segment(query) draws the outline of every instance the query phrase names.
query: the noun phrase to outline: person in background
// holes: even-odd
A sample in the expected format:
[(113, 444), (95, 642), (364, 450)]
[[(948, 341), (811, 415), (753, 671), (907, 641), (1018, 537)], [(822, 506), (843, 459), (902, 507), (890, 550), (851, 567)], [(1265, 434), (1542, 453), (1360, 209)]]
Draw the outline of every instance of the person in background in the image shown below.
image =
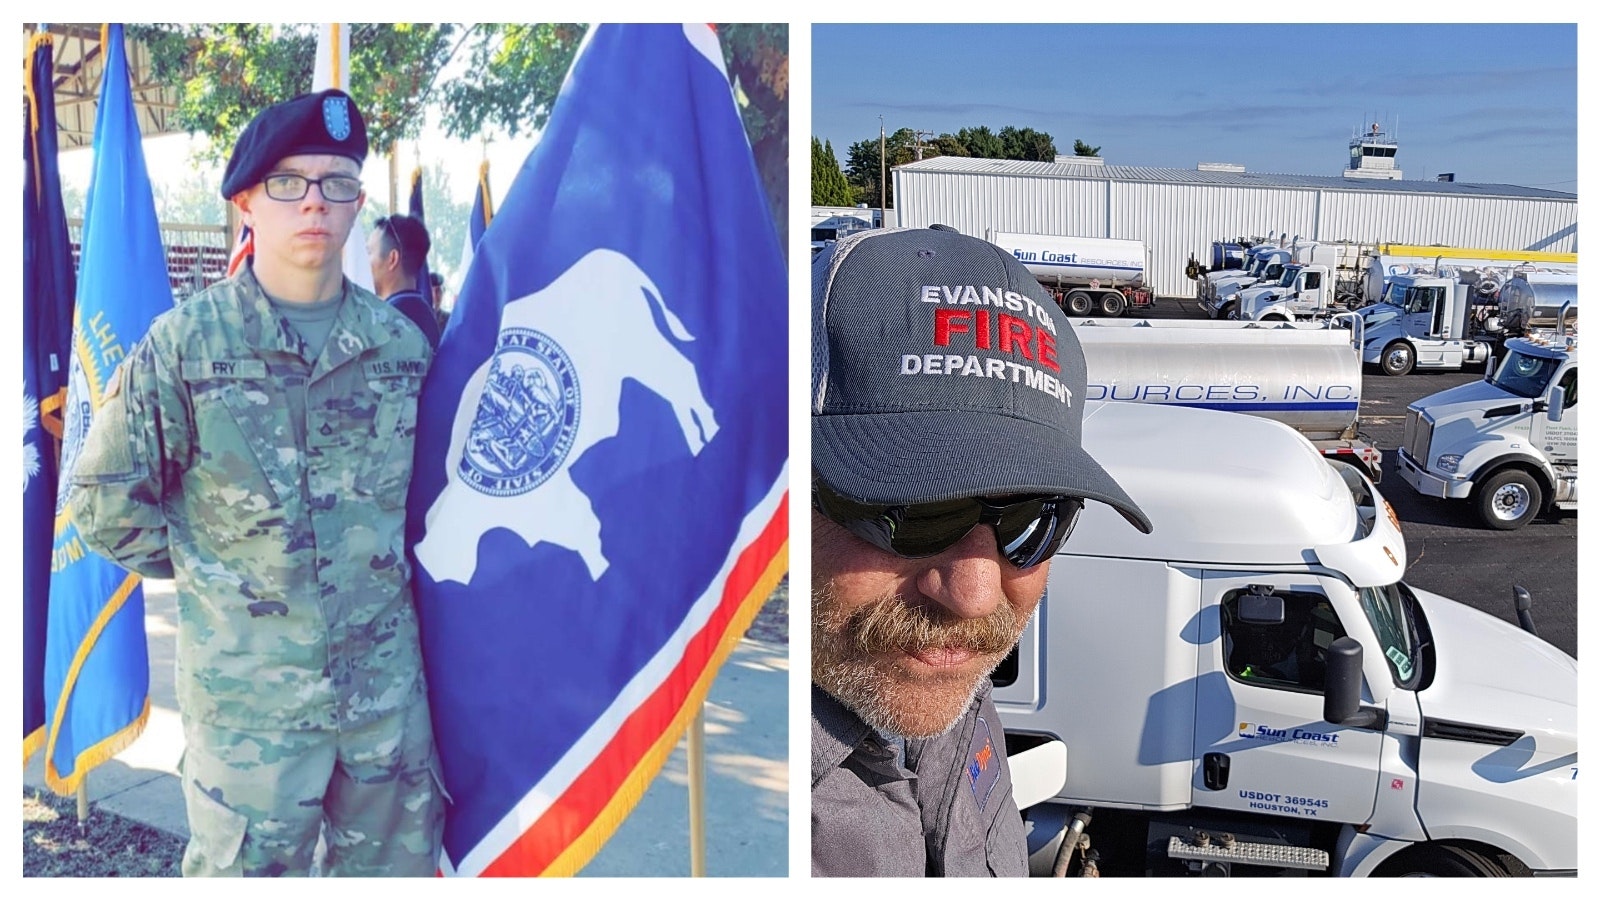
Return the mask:
[(441, 335), (448, 322), (450, 312), (443, 307), (444, 292), (442, 275), (436, 272), (429, 272), (429, 279), (431, 286), (431, 302)]
[(431, 296), (432, 285), (423, 286), (431, 293), (426, 297), (417, 284), (417, 276), (432, 243), (422, 222), (408, 215), (397, 214), (378, 219), (368, 239), (368, 248), (375, 289), (378, 295), (416, 324), (434, 349), (438, 347), (441, 331)]

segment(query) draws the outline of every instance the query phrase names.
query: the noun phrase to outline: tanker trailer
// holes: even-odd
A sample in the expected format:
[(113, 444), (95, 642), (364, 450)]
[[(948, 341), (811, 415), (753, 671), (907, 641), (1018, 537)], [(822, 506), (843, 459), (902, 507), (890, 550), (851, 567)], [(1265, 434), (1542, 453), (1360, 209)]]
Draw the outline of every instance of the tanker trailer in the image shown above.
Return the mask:
[(1502, 326), (1509, 335), (1525, 335), (1537, 328), (1554, 327), (1563, 305), (1570, 305), (1576, 320), (1577, 300), (1577, 275), (1552, 272), (1527, 272), (1510, 279), (1501, 288), (1499, 294), (1499, 315)]
[[(1305, 323), (1192, 320), (1089, 320), (1072, 322), (1087, 363), (1087, 400), (1142, 402), (1232, 411), (1277, 420), (1299, 431), (1326, 456), (1360, 466), (1375, 483), (1382, 479), (1381, 450), (1358, 437), (1362, 380), (1360, 316), (1346, 312), (1324, 322)], [(1219, 465), (1227, 465), (1228, 454), (1218, 455)]]
[(1096, 311), (1105, 316), (1120, 316), (1128, 307), (1143, 308), (1151, 306), (1154, 296), (1144, 285), (1144, 275), (1148, 267), (1148, 252), (1142, 241), (999, 232), (991, 229), (987, 233), (987, 240), (1015, 256), (1070, 315), (1083, 316)]

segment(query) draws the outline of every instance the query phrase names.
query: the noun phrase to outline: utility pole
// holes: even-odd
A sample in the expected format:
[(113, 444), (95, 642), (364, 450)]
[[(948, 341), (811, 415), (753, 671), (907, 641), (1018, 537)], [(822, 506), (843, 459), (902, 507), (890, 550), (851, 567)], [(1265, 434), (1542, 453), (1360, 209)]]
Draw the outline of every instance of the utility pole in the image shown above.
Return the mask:
[(884, 117), (880, 114), (880, 213), (886, 222), (887, 217), (886, 210), (886, 167)]

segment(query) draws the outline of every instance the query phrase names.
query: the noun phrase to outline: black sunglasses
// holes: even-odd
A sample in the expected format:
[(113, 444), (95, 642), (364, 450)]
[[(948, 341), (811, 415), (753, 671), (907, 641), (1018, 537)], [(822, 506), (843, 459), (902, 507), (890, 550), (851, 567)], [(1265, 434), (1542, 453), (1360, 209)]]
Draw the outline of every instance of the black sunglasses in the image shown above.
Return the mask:
[(1020, 570), (1032, 567), (1052, 557), (1072, 531), (1084, 504), (1083, 498), (1063, 496), (1020, 498), (964, 498), (920, 504), (895, 505), (862, 503), (840, 495), (820, 479), (813, 479), (813, 506), (827, 518), (881, 550), (905, 558), (924, 558), (936, 555), (955, 545), (979, 524), (993, 524), (998, 552)]

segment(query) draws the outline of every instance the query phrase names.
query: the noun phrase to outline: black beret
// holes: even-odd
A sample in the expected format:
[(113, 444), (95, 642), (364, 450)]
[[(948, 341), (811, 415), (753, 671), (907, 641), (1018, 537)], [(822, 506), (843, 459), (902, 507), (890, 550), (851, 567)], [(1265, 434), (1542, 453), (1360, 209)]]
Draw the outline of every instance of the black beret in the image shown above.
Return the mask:
[(224, 173), (221, 189), (223, 199), (229, 199), (258, 182), (284, 157), (300, 154), (324, 154), (344, 156), (362, 165), (368, 152), (368, 141), (364, 119), (350, 96), (336, 88), (305, 95), (264, 109), (248, 124), (238, 139)]

